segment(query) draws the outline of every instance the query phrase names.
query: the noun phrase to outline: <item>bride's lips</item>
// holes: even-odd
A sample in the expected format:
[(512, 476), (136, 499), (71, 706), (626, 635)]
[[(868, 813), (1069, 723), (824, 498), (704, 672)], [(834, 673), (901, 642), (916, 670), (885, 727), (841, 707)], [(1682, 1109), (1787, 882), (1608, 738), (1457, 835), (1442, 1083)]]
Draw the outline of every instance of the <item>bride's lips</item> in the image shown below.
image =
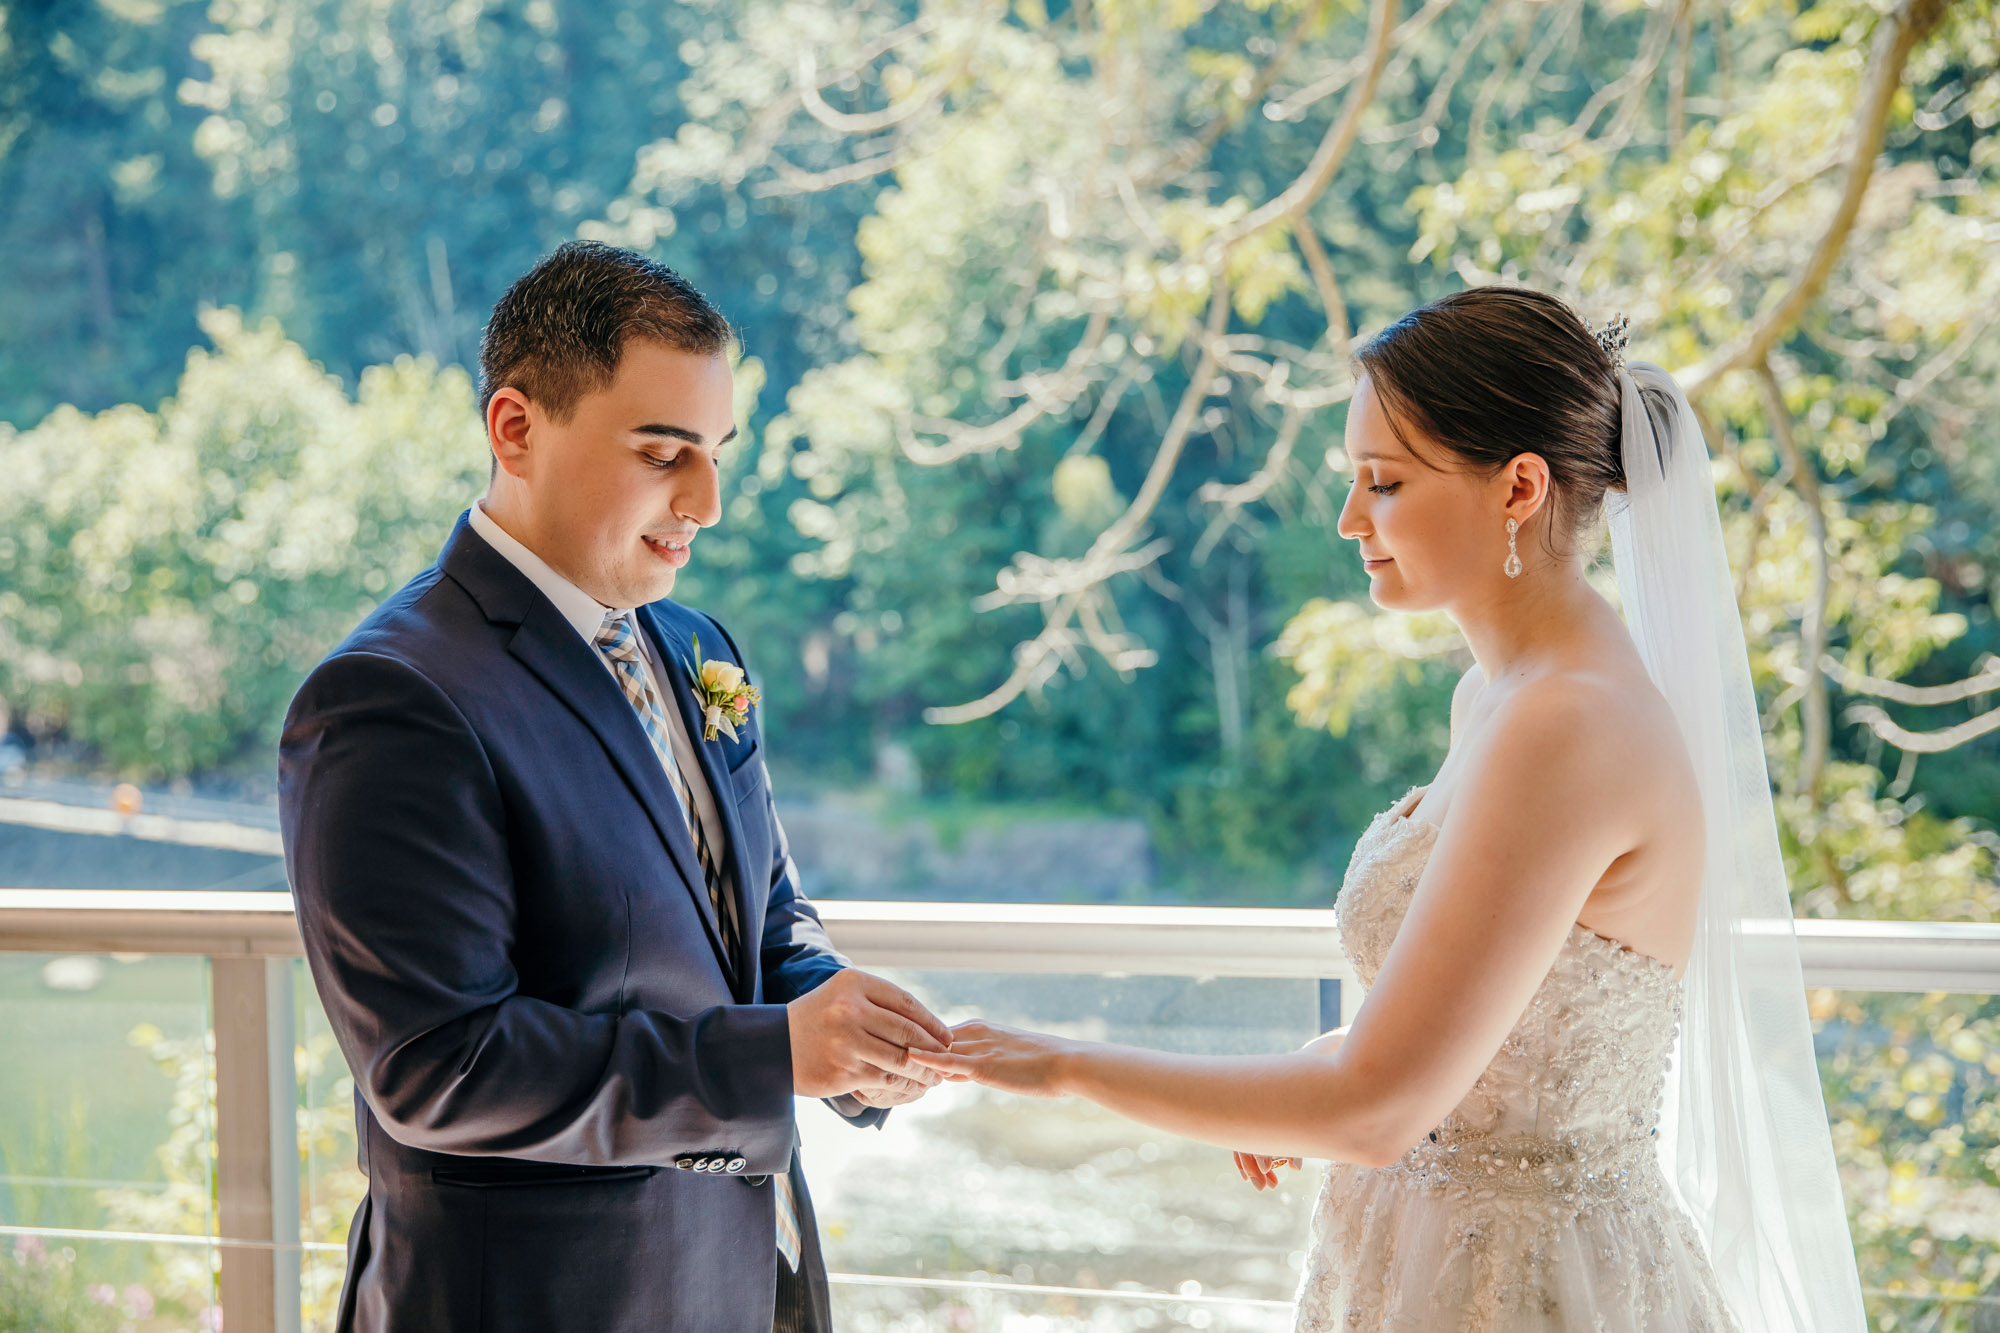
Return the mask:
[(1364, 568), (1370, 572), (1378, 571), (1393, 561), (1388, 558), (1371, 558), (1363, 556)]
[(676, 569), (685, 566), (690, 556), (689, 543), (692, 538), (656, 538), (642, 535), (642, 541), (652, 553)]

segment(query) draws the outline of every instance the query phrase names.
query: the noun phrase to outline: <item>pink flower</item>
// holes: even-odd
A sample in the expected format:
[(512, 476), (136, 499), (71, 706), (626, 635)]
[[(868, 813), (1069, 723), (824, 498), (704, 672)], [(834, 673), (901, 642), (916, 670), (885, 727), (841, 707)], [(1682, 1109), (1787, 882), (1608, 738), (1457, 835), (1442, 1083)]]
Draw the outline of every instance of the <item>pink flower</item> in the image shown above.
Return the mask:
[(16, 1258), (23, 1263), (46, 1261), (47, 1256), (46, 1247), (42, 1239), (36, 1236), (21, 1236), (16, 1239), (15, 1248)]
[(123, 1293), (127, 1314), (134, 1319), (148, 1319), (153, 1316), (155, 1309), (155, 1301), (149, 1290), (141, 1284), (128, 1284)]
[(197, 1328), (203, 1333), (221, 1333), (223, 1325), (223, 1310), (217, 1306), (210, 1306), (202, 1309), (197, 1316)]
[(115, 1288), (109, 1283), (99, 1283), (91, 1286), (88, 1290), (88, 1296), (94, 1302), (108, 1306), (116, 1303), (118, 1294)]

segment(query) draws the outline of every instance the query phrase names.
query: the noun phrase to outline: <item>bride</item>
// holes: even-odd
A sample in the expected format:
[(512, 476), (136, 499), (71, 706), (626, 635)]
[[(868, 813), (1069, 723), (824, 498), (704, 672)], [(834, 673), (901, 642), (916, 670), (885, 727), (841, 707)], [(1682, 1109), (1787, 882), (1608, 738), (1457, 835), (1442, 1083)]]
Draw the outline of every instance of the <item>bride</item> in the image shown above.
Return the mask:
[[(1865, 1319), (1813, 1057), (1745, 652), (1721, 541), (1707, 452), (1686, 397), (1658, 366), (1622, 364), (1623, 326), (1596, 335), (1560, 300), (1528, 290), (1487, 286), (1444, 297), (1401, 318), (1359, 351), (1345, 440), (1354, 480), (1340, 520), (1384, 609), (1449, 612), (1476, 659), (1453, 695), (1451, 749), (1433, 781), (1378, 816), (1357, 843), (1335, 912), (1367, 997), (1353, 1022), (1286, 1056), (1191, 1058), (972, 1023), (955, 1028), (951, 1051), (911, 1058), (949, 1076), (1029, 1096), (1082, 1096), (1149, 1126), (1236, 1149), (1239, 1170), (1261, 1189), (1304, 1156), (1329, 1159), (1298, 1299), (1298, 1329), (1861, 1332)], [(1585, 580), (1584, 537), (1608, 497), (1625, 619)]]

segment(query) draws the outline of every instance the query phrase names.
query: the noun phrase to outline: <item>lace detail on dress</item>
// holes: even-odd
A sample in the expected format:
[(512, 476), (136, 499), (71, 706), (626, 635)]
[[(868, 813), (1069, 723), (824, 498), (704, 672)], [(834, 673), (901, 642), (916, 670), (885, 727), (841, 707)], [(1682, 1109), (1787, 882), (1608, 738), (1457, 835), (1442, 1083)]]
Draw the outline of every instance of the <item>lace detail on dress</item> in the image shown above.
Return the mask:
[[(1321, 1187), (1298, 1305), (1299, 1333), (1336, 1329), (1413, 1331), (1586, 1330), (1601, 1333), (1735, 1333), (1700, 1241), (1659, 1168), (1655, 1125), (1681, 1009), (1681, 984), (1668, 966), (1577, 925), (1495, 1058), (1457, 1108), (1403, 1159), (1382, 1169), (1332, 1164)], [(1395, 813), (1402, 801), (1372, 822), (1358, 843), (1335, 909), (1345, 947), (1363, 984), (1372, 985), (1403, 920), (1437, 834), (1436, 826)]]

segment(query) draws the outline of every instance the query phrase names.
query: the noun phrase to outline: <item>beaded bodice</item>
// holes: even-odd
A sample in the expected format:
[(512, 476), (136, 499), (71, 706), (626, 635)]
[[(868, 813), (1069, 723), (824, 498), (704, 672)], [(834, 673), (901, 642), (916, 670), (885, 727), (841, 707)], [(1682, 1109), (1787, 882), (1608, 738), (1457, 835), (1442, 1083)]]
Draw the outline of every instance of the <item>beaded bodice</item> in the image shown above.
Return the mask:
[[(1323, 1181), (1297, 1307), (1297, 1333), (1671, 1333), (1736, 1333), (1701, 1242), (1660, 1171), (1655, 1125), (1682, 1007), (1682, 986), (1668, 966), (1576, 925), (1502, 1045), (1459, 1106), (1401, 1159), (1381, 1169), (1334, 1162)], [(1439, 832), (1435, 826), (1397, 814), (1402, 803), (1374, 819), (1358, 843), (1335, 908), (1345, 947), (1363, 985), (1372, 985), (1397, 937)]]
[[(1451, 1170), (1458, 1159), (1479, 1158), (1478, 1169), (1503, 1161), (1513, 1168), (1505, 1176), (1536, 1175), (1544, 1188), (1571, 1163), (1598, 1177), (1618, 1172), (1652, 1149), (1652, 1135), (1681, 1011), (1681, 984), (1667, 965), (1576, 925), (1509, 1036), (1465, 1099), (1404, 1162), (1417, 1169)], [(1437, 836), (1437, 826), (1391, 812), (1378, 816), (1359, 841), (1335, 909), (1344, 944), (1363, 985), (1371, 985), (1393, 943)]]

